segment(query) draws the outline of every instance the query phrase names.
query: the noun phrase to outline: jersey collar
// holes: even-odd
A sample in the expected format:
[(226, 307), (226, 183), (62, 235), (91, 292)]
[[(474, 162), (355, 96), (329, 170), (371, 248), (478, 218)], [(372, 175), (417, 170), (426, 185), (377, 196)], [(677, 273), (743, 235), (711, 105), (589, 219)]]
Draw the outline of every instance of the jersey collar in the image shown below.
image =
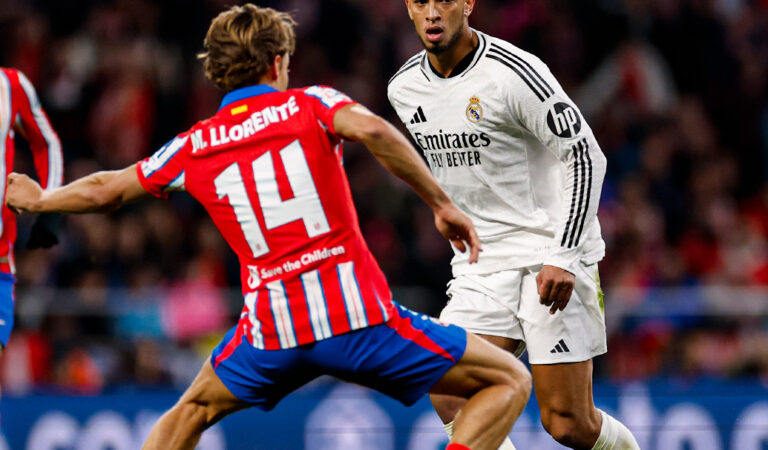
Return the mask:
[(440, 73), (437, 70), (430, 62), (429, 58), (427, 58), (427, 62), (433, 74), (438, 77), (443, 78), (449, 78), (461, 75), (471, 64), (474, 60), (478, 50), (480, 47), (480, 39), (478, 39), (478, 44), (455, 66), (450, 75), (444, 76)]
[(486, 38), (484, 34), (472, 28), (470, 28), (478, 37), (478, 45), (460, 61), (448, 77), (444, 77), (433, 68), (426, 53), (422, 62), (422, 71), (428, 80), (436, 80), (447, 81), (456, 78), (462, 78), (474, 68), (482, 57), (487, 47)]
[(232, 103), (251, 97), (254, 97), (266, 93), (277, 92), (277, 90), (270, 86), (265, 84), (258, 84), (236, 89), (229, 92), (223, 97), (219, 110), (220, 110)]

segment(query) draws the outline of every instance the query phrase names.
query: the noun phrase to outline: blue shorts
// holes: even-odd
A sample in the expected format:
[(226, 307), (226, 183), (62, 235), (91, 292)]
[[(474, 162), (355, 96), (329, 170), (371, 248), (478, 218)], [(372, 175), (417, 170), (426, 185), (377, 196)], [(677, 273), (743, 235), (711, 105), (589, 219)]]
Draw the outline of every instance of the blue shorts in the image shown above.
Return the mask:
[(0, 272), (0, 344), (3, 348), (6, 347), (14, 324), (14, 291), (15, 277), (11, 274)]
[(231, 393), (240, 399), (264, 410), (271, 410), (285, 396), (321, 375), (328, 375), (377, 390), (409, 406), (417, 401), (451, 368), (462, 358), (468, 338), (463, 329), (454, 325), (442, 325), (434, 319), (397, 305), (397, 314), (385, 323), (342, 334), (313, 343), (290, 349), (276, 350), (261, 350), (252, 346), (243, 336), (242, 327), (234, 326), (212, 353), (211, 362), (215, 372)]

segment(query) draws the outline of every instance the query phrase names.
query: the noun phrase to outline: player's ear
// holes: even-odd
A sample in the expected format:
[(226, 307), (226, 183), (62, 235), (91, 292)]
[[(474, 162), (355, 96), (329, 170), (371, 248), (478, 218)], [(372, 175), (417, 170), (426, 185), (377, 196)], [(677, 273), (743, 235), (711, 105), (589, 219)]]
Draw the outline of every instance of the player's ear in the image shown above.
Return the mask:
[(278, 54), (275, 57), (269, 69), (269, 78), (272, 80), (277, 80), (279, 77), (283, 61), (283, 56)]
[(465, 0), (464, 9), (464, 15), (465, 17), (469, 17), (473, 10), (475, 5), (475, 0)]
[(405, 0), (406, 8), (410, 19), (413, 20), (413, 16), (410, 7), (410, 0)]

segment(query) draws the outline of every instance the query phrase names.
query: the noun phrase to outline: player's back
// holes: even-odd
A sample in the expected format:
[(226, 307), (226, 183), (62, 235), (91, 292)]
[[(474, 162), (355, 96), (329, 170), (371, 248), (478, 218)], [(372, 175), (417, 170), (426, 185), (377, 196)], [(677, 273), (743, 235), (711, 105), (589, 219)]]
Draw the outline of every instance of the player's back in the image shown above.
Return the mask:
[(385, 279), (362, 238), (347, 181), (341, 162), (341, 141), (333, 132), (333, 116), (338, 109), (353, 102), (331, 88), (317, 86), (281, 92), (261, 85), (236, 90), (226, 96), (218, 113), (169, 143), (151, 159), (141, 165), (146, 180), (163, 171), (169, 188), (182, 185), (204, 206), (227, 241), (239, 257), (250, 339), (255, 346), (268, 349), (293, 347), (386, 321), (391, 315), (390, 293)]

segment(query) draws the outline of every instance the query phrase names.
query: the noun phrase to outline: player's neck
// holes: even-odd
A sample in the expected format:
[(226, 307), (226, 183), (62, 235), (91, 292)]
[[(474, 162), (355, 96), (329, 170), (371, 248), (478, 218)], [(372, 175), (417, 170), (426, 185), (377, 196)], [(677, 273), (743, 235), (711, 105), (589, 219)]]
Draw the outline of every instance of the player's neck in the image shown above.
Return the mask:
[(429, 62), (436, 71), (444, 77), (450, 76), (453, 71), (460, 62), (478, 45), (479, 39), (476, 33), (472, 31), (468, 26), (462, 31), (462, 35), (452, 47), (438, 54), (432, 53), (428, 53)]
[(285, 89), (281, 87), (277, 81), (269, 83), (264, 83), (278, 91), (284, 91)]
[(258, 84), (269, 86), (278, 91), (282, 91), (280, 84), (280, 80), (265, 75), (265, 76), (261, 77)]

